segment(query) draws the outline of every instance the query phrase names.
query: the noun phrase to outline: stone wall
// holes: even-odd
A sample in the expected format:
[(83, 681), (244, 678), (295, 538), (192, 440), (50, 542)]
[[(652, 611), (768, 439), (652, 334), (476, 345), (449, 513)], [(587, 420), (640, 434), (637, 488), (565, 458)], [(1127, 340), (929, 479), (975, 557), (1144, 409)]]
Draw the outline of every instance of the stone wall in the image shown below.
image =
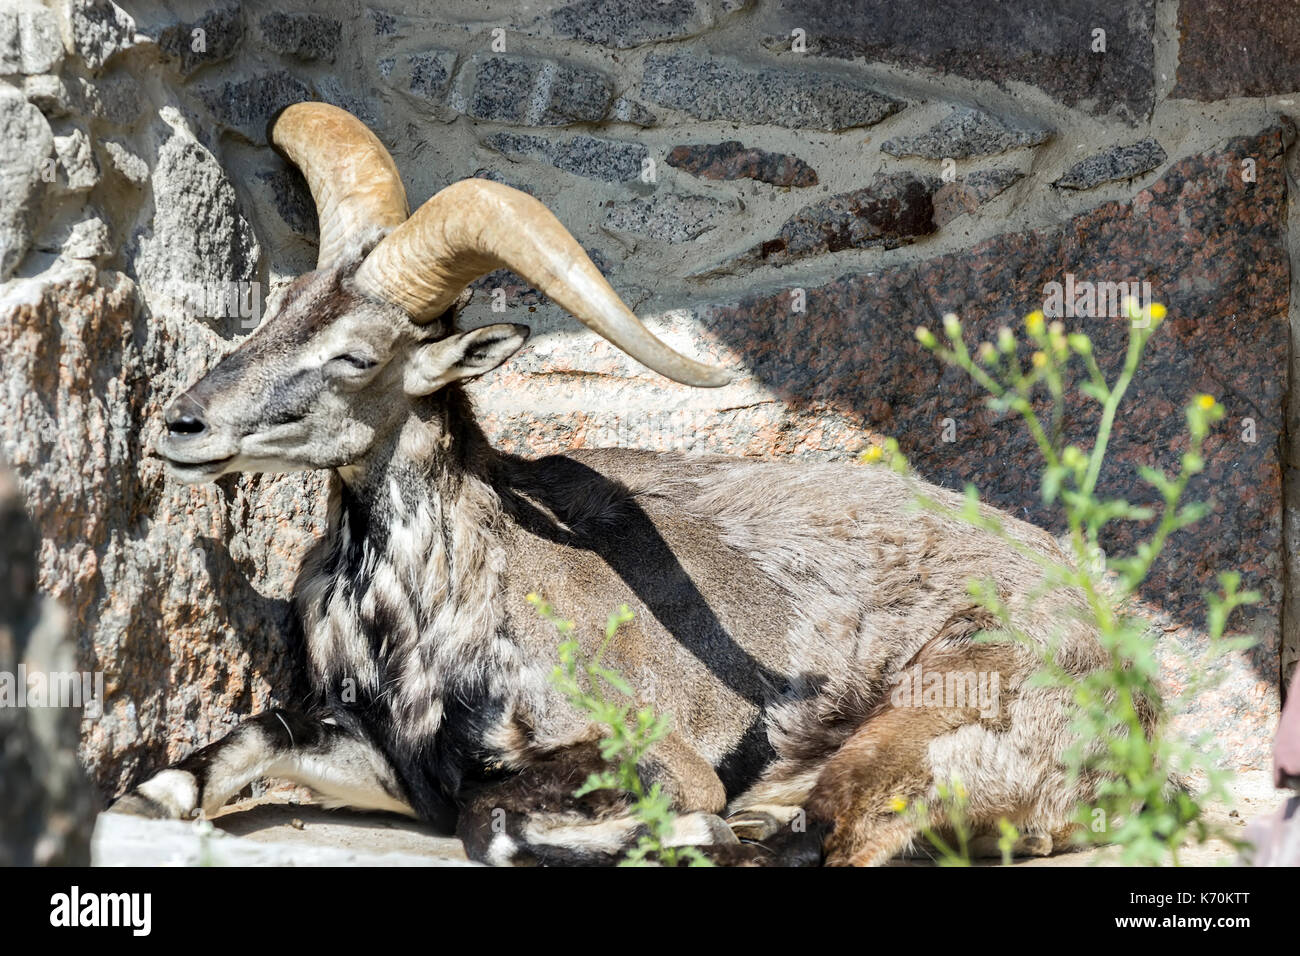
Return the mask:
[[(233, 477), (193, 490), (168, 483), (150, 452), (162, 404), (246, 335), (286, 281), (315, 263), (315, 214), (298, 177), (265, 145), (264, 123), (283, 104), (314, 97), (348, 108), (369, 123), (394, 154), (414, 204), (461, 177), (486, 176), (530, 191), (556, 210), (640, 316), (683, 350), (740, 370), (722, 391), (690, 391), (649, 375), (505, 272), (480, 281), (466, 324), (525, 320), (536, 332), (523, 353), (473, 388), (488, 429), (500, 446), (525, 453), (607, 444), (842, 460), (893, 434), (923, 474), (954, 487), (972, 480), (995, 502), (1051, 527), (1037, 500), (1029, 446), (1015, 424), (992, 417), (963, 377), (941, 368), (913, 342), (912, 330), (953, 309), (982, 336), (1042, 305), (1047, 282), (1145, 282), (1170, 311), (1118, 428), (1106, 491), (1143, 500), (1136, 465), (1173, 465), (1184, 448), (1182, 407), (1194, 391), (1212, 392), (1227, 408), (1194, 494), (1215, 499), (1214, 516), (1176, 541), (1145, 596), (1167, 642), (1194, 648), (1203, 638), (1201, 593), (1219, 569), (1237, 567), (1265, 599), (1238, 623), (1260, 637), (1258, 649), (1233, 661), (1222, 691), (1201, 701), (1192, 723), (1215, 730), (1235, 766), (1263, 767), (1278, 708), (1279, 672), (1298, 656), (1287, 578), (1294, 550), (1295, 463), (1285, 427), (1300, 411), (1291, 380), (1293, 126), (1287, 118), (1300, 88), (1300, 30), (1264, 0), (999, 0), (585, 0), (517, 5), (471, 2), (140, 2), (8, 0), (0, 21), (0, 455), (14, 468), (40, 536), (39, 584), (73, 616), (82, 665), (106, 673), (105, 716), (83, 724), (82, 757), (104, 791), (188, 751), (295, 689), (281, 652), (294, 633), (287, 600), (303, 552), (322, 531), (325, 476)], [(1096, 339), (1105, 368), (1117, 363), (1126, 334), (1119, 318), (1069, 318)], [(189, 294), (234, 283), (244, 298), (225, 313)], [(1095, 413), (1077, 408), (1066, 428), (1083, 435)]]

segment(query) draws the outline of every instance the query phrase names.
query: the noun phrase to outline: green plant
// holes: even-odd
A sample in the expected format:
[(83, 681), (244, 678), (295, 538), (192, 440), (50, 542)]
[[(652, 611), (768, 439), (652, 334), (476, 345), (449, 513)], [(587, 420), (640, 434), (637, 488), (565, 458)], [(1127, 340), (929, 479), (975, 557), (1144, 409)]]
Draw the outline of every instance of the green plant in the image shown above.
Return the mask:
[[(926, 800), (919, 799), (909, 803), (900, 797), (894, 797), (892, 809), (910, 822), (929, 842), (938, 854), (937, 861), (940, 866), (966, 867), (971, 865), (970, 843), (971, 829), (968, 817), (968, 793), (958, 779), (948, 784), (936, 784), (938, 803), (933, 806)], [(936, 818), (946, 820), (954, 845), (942, 836), (932, 823)]]
[(646, 789), (638, 769), (644, 756), (672, 730), (670, 717), (656, 714), (651, 706), (635, 707), (635, 692), (619, 672), (601, 665), (601, 656), (620, 628), (635, 617), (625, 604), (611, 614), (606, 622), (603, 641), (592, 659), (583, 661), (580, 642), (572, 636), (577, 628), (574, 621), (562, 619), (546, 601), (535, 593), (527, 598), (543, 618), (550, 622), (564, 639), (557, 649), (559, 663), (550, 677), (555, 686), (575, 708), (609, 731), (599, 742), (600, 753), (608, 768), (592, 774), (574, 793), (577, 798), (598, 790), (621, 792), (630, 797), (629, 811), (645, 830), (618, 865), (709, 866), (713, 864), (694, 847), (677, 847), (666, 845), (673, 832), (676, 817), (668, 797), (657, 782)]
[[(1190, 839), (1201, 843), (1217, 834), (1204, 818), (1206, 802), (1226, 799), (1229, 775), (1220, 768), (1208, 732), (1186, 739), (1170, 731), (1171, 716), (1216, 680), (1216, 664), (1225, 655), (1250, 647), (1250, 638), (1224, 636), (1232, 611), (1259, 599), (1257, 593), (1240, 591), (1240, 576), (1230, 571), (1218, 575), (1221, 593), (1208, 595), (1207, 644), (1180, 699), (1155, 715), (1156, 731), (1148, 737), (1144, 720), (1158, 699), (1158, 665), (1148, 624), (1134, 611), (1134, 597), (1171, 536), (1207, 514), (1207, 504), (1181, 502), (1190, 480), (1204, 469), (1203, 446), (1212, 426), (1223, 417), (1224, 410), (1210, 395), (1197, 395), (1187, 407), (1188, 444), (1174, 476), (1152, 467), (1139, 468), (1140, 477), (1155, 490), (1160, 503), (1155, 509), (1100, 495), (1098, 482), (1121, 401), (1134, 380), (1145, 347), (1167, 313), (1158, 303), (1143, 311), (1130, 300), (1128, 347), (1119, 373), (1111, 383), (1102, 372), (1087, 334), (1067, 334), (1059, 321), (1048, 324), (1040, 311), (1028, 315), (1025, 325), (1031, 347), (1026, 365), (1019, 341), (1009, 328), (1000, 329), (995, 343), (982, 343), (972, 357), (956, 315), (944, 316), (943, 340), (924, 327), (917, 330), (918, 341), (942, 360), (960, 368), (989, 393), (988, 405), (1000, 413), (1020, 416), (1042, 457), (1041, 495), (1044, 503), (1063, 512), (1072, 564), (1055, 561), (1011, 539), (997, 516), (981, 511), (977, 490), (968, 484), (962, 509), (950, 508), (921, 493), (921, 506), (951, 514), (997, 535), (1038, 563), (1043, 573), (1038, 594), (1056, 588), (1074, 588), (1084, 595), (1091, 620), (1107, 658), (1106, 666), (1078, 679), (1058, 665), (1049, 642), (1036, 683), (1069, 688), (1073, 695), (1075, 744), (1064, 754), (1067, 767), (1076, 779), (1085, 773), (1098, 781), (1096, 806), (1078, 808), (1079, 839), (1118, 845), (1123, 864), (1178, 863), (1178, 849)], [(1072, 363), (1082, 367), (1078, 392), (1101, 406), (1097, 428), (1089, 450), (1064, 442), (1063, 419)], [(1115, 521), (1155, 523), (1129, 555), (1107, 556), (1099, 545), (1103, 529)], [(971, 581), (971, 594), (1000, 621), (1002, 631), (1026, 642), (989, 581)], [(892, 438), (862, 456), (906, 473), (908, 461)], [(1203, 773), (1206, 786), (1198, 794), (1174, 782)]]

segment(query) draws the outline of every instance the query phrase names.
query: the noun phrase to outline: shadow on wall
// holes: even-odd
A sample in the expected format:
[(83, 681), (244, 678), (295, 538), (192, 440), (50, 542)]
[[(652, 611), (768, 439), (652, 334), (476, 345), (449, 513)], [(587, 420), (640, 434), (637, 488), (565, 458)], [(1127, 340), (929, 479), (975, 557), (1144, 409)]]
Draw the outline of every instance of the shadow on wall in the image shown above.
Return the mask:
[(38, 593), (35, 554), (40, 539), (25, 511), (13, 476), (0, 466), (0, 866), (43, 865), (87, 865), (96, 801), (76, 758), (82, 711), (65, 700), (36, 697), (36, 683), (29, 688), (29, 676), (52, 689), (52, 675), (75, 673), (74, 646), (67, 632), (67, 617), (58, 605)]

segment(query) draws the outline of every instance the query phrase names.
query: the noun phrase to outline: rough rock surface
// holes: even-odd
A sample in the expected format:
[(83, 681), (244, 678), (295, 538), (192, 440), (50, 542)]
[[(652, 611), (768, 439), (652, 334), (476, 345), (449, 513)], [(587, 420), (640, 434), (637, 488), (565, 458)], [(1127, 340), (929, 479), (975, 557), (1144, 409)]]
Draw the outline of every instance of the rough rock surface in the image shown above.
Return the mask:
[(731, 180), (746, 178), (774, 185), (804, 187), (817, 185), (819, 181), (815, 170), (797, 156), (746, 147), (737, 140), (710, 145), (682, 145), (675, 147), (667, 156), (668, 164), (701, 178), (717, 180)]
[(613, 97), (613, 88), (608, 78), (598, 70), (544, 58), (509, 55), (475, 55), (460, 72), (450, 104), (454, 109), (476, 119), (539, 126), (553, 126), (598, 121), (606, 115)]
[(194, 20), (170, 22), (156, 31), (155, 39), (159, 49), (177, 68), (182, 76), (187, 76), (206, 64), (221, 62), (233, 55), (243, 37), (243, 28), (240, 5), (235, 4), (204, 9)]
[(604, 221), (605, 227), (617, 232), (639, 233), (656, 240), (669, 243), (680, 243), (693, 240), (715, 226), (726, 211), (725, 205), (708, 197), (670, 194), (657, 196), (647, 199), (636, 199), (613, 204)]
[[(261, 252), (250, 225), (242, 211), (236, 191), (218, 160), (196, 140), (176, 114), (166, 110), (153, 132), (158, 142), (152, 180), (154, 214), (149, 226), (132, 236), (128, 246), (136, 279), (160, 302), (179, 309), (198, 297), (197, 293), (211, 285), (255, 281)], [(219, 330), (228, 335), (236, 328), (232, 321), (219, 321)]]
[(579, 0), (551, 12), (549, 19), (551, 29), (555, 35), (626, 50), (656, 40), (682, 39), (702, 32), (715, 24), (719, 18), (748, 6), (750, 0)]
[(684, 111), (700, 120), (727, 120), (765, 123), (794, 128), (836, 130), (873, 125), (902, 109), (905, 104), (861, 82), (844, 79), (840, 73), (770, 68), (746, 69), (715, 57), (700, 57), (689, 54), (653, 54), (646, 59), (642, 90), (646, 97), (659, 104)]
[(649, 155), (648, 150), (640, 144), (581, 135), (559, 140), (530, 135), (509, 133), (496, 133), (486, 139), (484, 144), (512, 159), (534, 159), (548, 163), (556, 168), (575, 175), (611, 182), (628, 182), (638, 178)]
[(1089, 189), (1107, 182), (1132, 179), (1157, 168), (1167, 160), (1167, 153), (1153, 137), (1136, 143), (1112, 148), (1078, 162), (1052, 184), (1060, 188), (1080, 190)]
[(160, 461), (148, 455), (164, 401), (198, 375), (220, 350), (219, 339), (201, 323), (179, 314), (141, 312), (139, 290), (127, 276), (69, 262), (39, 277), (12, 283), (0, 300), (1, 447), (21, 482), (31, 515), (42, 536), (39, 565), (40, 588), (62, 604), (77, 625), (80, 666), (105, 673), (105, 715), (83, 730), (83, 758), (100, 784), (113, 791), (140, 771), (180, 755), (231, 726), (240, 713), (266, 706), (273, 688), (286, 692), (295, 678), (283, 670), (285, 644), (294, 634), (287, 597), (305, 546), (320, 533), (320, 479), (227, 479), (195, 490), (165, 481)]
[(92, 70), (99, 70), (113, 57), (135, 45), (136, 27), (134, 19), (121, 7), (110, 0), (73, 0), (69, 5), (69, 23), (74, 48)]
[(0, 75), (13, 74), (40, 74), (51, 70), (59, 64), (64, 53), (55, 13), (33, 0), (18, 0), (0, 11)]
[(37, 209), (41, 191), (51, 166), (54, 149), (54, 139), (47, 121), (38, 110), (11, 88), (0, 86), (0, 280), (7, 278), (24, 256), (31, 242), (32, 220)]
[(204, 89), (202, 99), (219, 123), (255, 144), (265, 144), (265, 131), (268, 121), (281, 109), (293, 103), (316, 98), (308, 85), (298, 80), (286, 71), (280, 70), (242, 80), (226, 82), (218, 88)]
[(266, 44), (275, 51), (306, 60), (320, 60), (333, 63), (342, 39), (342, 24), (336, 19), (309, 13), (286, 13), (278, 12), (265, 15), (258, 21)]
[(909, 173), (883, 175), (867, 187), (835, 196), (806, 207), (784, 223), (773, 238), (763, 241), (741, 261), (781, 265), (824, 253), (866, 248), (895, 248), (912, 242), (935, 231), (933, 196), (937, 183), (932, 177), (919, 177)]
[(932, 159), (952, 158), (957, 159), (995, 155), (1012, 149), (1042, 145), (1051, 137), (1051, 131), (1040, 127), (1020, 125), (982, 111), (966, 107), (960, 107), (952, 111), (936, 125), (917, 135), (892, 139), (882, 144), (881, 150), (894, 156), (914, 156)]
[(1293, 10), (1268, 0), (1179, 0), (1177, 26), (1181, 42), (1173, 96), (1205, 101), (1246, 96), (1262, 96), (1300, 91), (1300, 21)]

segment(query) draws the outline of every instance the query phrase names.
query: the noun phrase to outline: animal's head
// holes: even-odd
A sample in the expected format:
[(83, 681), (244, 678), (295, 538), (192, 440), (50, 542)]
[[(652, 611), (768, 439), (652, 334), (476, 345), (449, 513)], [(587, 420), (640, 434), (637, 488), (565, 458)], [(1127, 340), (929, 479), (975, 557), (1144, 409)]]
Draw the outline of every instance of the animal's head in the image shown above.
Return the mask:
[(469, 283), (496, 268), (507, 267), (632, 357), (675, 381), (696, 386), (725, 385), (727, 374), (678, 354), (649, 332), (619, 298), (570, 234), (541, 203), (524, 193), (484, 179), (463, 180), (439, 192), (408, 218), (405, 193), (394, 162), (380, 141), (352, 115), (322, 103), (303, 103), (285, 109), (271, 124), (270, 141), (303, 172), (316, 203), (320, 225), (318, 269), (295, 280), (278, 307), (247, 340), (165, 409), (166, 433), (157, 446), (173, 474), (184, 481), (205, 481), (231, 471), (282, 471), (342, 467), (358, 461), (420, 407), (420, 401), (452, 382), (488, 372), (509, 358), (527, 339), (527, 327), (504, 323), (462, 332), (452, 324), (456, 301)]

